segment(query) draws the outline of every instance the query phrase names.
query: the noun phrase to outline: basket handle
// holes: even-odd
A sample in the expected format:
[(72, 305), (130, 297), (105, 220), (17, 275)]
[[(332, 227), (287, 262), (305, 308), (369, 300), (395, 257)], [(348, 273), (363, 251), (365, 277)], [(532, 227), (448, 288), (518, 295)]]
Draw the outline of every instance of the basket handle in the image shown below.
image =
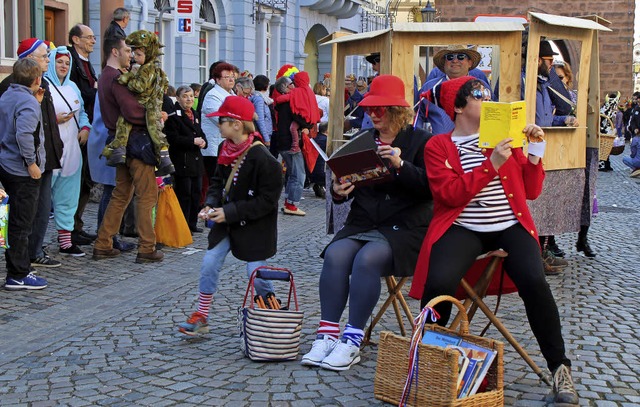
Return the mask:
[(453, 297), (448, 295), (440, 295), (430, 300), (426, 306), (427, 307), (433, 307), (439, 303), (448, 301), (449, 302), (456, 306), (461, 314), (461, 319), (459, 332), (461, 335), (465, 335), (469, 334), (469, 323), (467, 313), (467, 311), (464, 306), (460, 301)]

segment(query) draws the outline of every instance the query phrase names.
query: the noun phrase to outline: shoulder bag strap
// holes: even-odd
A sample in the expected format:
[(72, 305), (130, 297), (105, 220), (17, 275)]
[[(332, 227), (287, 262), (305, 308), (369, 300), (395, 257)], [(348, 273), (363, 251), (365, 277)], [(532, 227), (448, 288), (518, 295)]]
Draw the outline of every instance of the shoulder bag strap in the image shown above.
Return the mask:
[(571, 106), (573, 108), (577, 107), (576, 106), (576, 104), (569, 99), (567, 98), (558, 91), (552, 87), (550, 86), (547, 88), (553, 92), (565, 102)]
[[(67, 106), (69, 107), (70, 111), (73, 111), (73, 109), (64, 96), (60, 91), (57, 86), (50, 81), (49, 80), (50, 85), (54, 88), (61, 97)], [(73, 117), (76, 124), (79, 131), (80, 129), (80, 127), (76, 117), (74, 113)]]
[(262, 144), (258, 141), (256, 141), (243, 152), (241, 156), (238, 157), (227, 180), (224, 191), (224, 198), (228, 195), (231, 184), (235, 175), (237, 174), (240, 164), (243, 160), (251, 148), (257, 145)]

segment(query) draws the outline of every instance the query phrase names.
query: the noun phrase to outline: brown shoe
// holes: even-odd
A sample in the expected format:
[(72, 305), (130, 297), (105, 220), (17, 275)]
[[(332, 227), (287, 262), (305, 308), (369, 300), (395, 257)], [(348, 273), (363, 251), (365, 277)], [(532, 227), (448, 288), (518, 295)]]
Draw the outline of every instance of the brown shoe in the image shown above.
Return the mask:
[(93, 260), (100, 260), (109, 258), (113, 258), (118, 256), (121, 254), (120, 250), (114, 248), (110, 249), (100, 249), (94, 248), (93, 251), (93, 257), (92, 255)]
[(137, 254), (135, 262), (138, 263), (147, 263), (158, 262), (162, 261), (164, 257), (164, 253), (162, 251), (156, 250), (155, 251), (148, 253), (139, 253)]

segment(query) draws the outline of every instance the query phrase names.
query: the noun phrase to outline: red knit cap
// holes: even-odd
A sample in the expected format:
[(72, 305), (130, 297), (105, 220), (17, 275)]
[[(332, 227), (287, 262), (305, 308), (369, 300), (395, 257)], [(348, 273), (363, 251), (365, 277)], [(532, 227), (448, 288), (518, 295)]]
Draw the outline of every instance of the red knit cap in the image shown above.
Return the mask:
[(437, 85), (427, 93), (427, 98), (433, 103), (443, 109), (452, 120), (455, 120), (455, 116), (454, 105), (457, 93), (463, 85), (472, 80), (476, 80), (477, 78), (470, 76), (465, 76), (445, 81)]
[(20, 43), (17, 50), (18, 58), (23, 58), (28, 56), (40, 46), (44, 42), (37, 38), (30, 38), (22, 41)]

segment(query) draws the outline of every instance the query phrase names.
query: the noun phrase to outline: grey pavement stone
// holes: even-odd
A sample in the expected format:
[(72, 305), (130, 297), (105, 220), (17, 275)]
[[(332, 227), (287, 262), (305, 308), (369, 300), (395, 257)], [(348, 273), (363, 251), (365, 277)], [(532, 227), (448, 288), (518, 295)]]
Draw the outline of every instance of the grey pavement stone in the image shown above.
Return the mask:
[[(128, 253), (109, 261), (92, 261), (89, 256), (79, 259), (60, 258), (52, 226), (47, 242), (50, 254), (64, 263), (59, 269), (38, 269), (39, 273), (50, 280), (50, 286), (41, 292), (23, 293), (0, 291), (0, 343), (13, 345), (0, 347), (0, 400), (2, 405), (122, 405), (185, 406), (194, 405), (235, 406), (371, 406), (385, 405), (373, 397), (377, 347), (364, 348), (360, 364), (343, 373), (305, 367), (296, 363), (253, 363), (241, 355), (237, 335), (237, 309), (241, 304), (247, 282), (244, 263), (228, 256), (210, 314), (211, 333), (199, 339), (180, 338), (174, 327), (193, 311), (197, 300), (197, 281), (202, 254), (207, 245), (205, 233), (194, 236), (194, 242), (189, 248), (165, 248), (165, 262), (142, 266), (134, 263), (135, 253)], [(640, 180), (630, 179), (618, 156), (611, 158), (615, 171), (599, 174), (597, 190), (600, 213), (593, 219), (588, 238), (599, 256), (591, 260), (575, 252), (576, 232), (557, 236), (558, 243), (567, 251), (568, 266), (562, 274), (548, 278), (560, 311), (568, 356), (573, 360), (573, 373), (583, 406), (640, 406), (638, 300), (637, 239), (640, 231), (633, 220), (639, 212)], [(302, 218), (281, 216), (279, 220), (279, 251), (269, 263), (294, 270), (300, 306), (305, 312), (300, 353), (308, 352), (319, 320), (318, 280), (323, 261), (317, 256), (332, 236), (325, 235), (324, 202), (313, 197), (313, 192), (305, 189), (301, 206), (309, 214)], [(505, 380), (505, 405), (534, 407), (552, 405), (551, 389), (544, 385), (507, 343), (504, 358)], [(517, 295), (503, 295), (498, 316), (541, 368), (546, 366), (525, 317), (522, 303)], [(387, 312), (374, 332), (374, 339), (382, 329), (399, 330), (393, 312)], [(477, 333), (486, 323), (484, 316), (476, 315), (470, 330)], [(89, 204), (85, 217), (88, 225), (95, 221), (96, 204)], [(486, 335), (500, 340), (500, 334), (492, 326)], [(411, 299), (408, 304), (416, 315), (419, 304)], [(486, 299), (490, 308), (495, 306), (495, 298)]]

